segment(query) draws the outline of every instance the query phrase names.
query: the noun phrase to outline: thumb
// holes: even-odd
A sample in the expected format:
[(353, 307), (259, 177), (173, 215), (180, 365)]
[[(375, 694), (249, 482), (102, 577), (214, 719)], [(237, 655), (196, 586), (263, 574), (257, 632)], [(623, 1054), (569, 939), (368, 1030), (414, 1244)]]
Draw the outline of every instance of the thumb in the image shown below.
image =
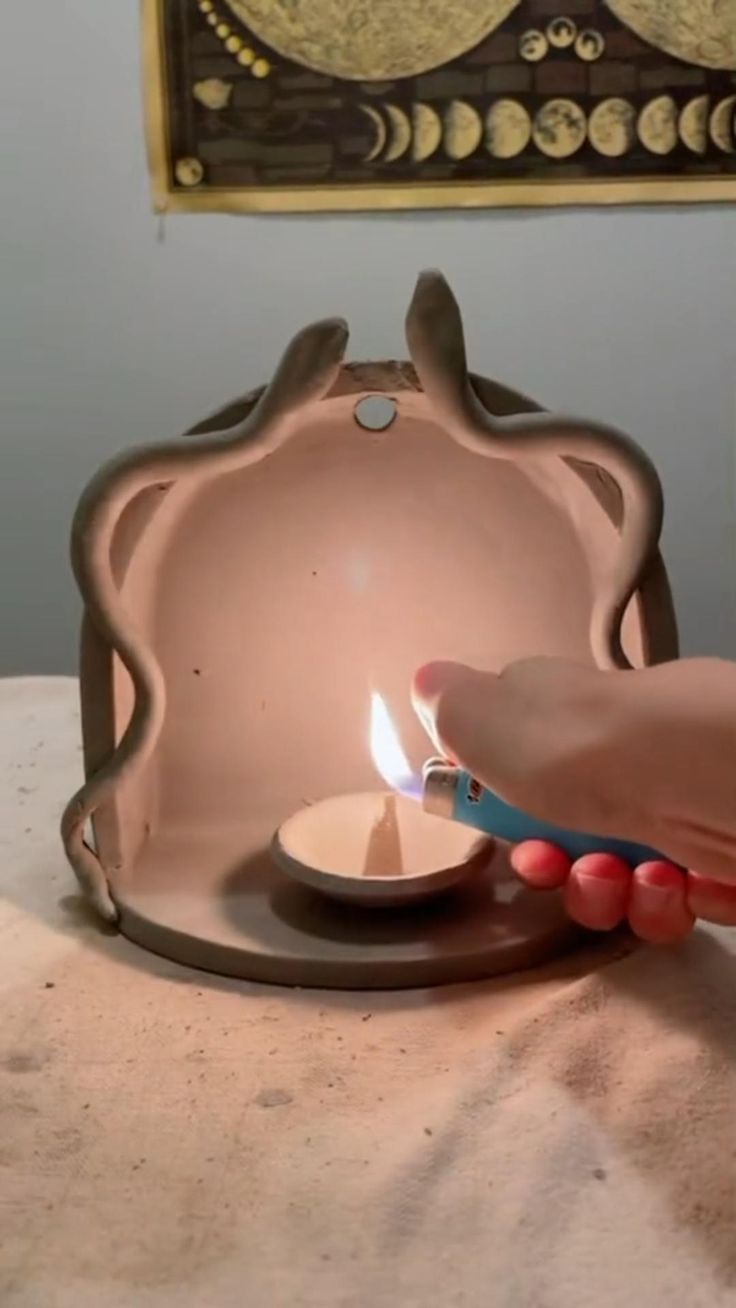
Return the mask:
[[(611, 693), (622, 684), (615, 675), (555, 658), (534, 658), (512, 664), (499, 675), (452, 663), (430, 663), (419, 669), (414, 680), (413, 703), (438, 751), (508, 802), (526, 809), (538, 817), (585, 828), (585, 819), (598, 812), (591, 800), (601, 773), (601, 754), (610, 765), (603, 768), (605, 784), (599, 788), (604, 810), (597, 815), (605, 822), (611, 802), (605, 797), (620, 769), (613, 765), (612, 748), (608, 742), (615, 739), (612, 723), (621, 715), (620, 693)], [(590, 778), (591, 760), (598, 758), (596, 777)], [(608, 826), (594, 827), (606, 833)]]
[(514, 731), (513, 713), (507, 686), (496, 674), (479, 671), (462, 664), (447, 662), (436, 662), (422, 666), (415, 675), (412, 690), (412, 702), (421, 721), (439, 753), (468, 771), (486, 784), (502, 792), (514, 784)]

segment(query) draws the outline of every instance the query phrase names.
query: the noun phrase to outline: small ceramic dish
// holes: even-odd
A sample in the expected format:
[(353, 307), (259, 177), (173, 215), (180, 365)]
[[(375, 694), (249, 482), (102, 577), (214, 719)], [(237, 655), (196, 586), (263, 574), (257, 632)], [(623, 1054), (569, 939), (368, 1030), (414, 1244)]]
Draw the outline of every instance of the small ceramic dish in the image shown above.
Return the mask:
[(273, 855), (279, 867), (289, 876), (336, 900), (376, 907), (392, 907), (420, 901), (455, 886), (491, 861), (493, 841), (464, 826), (424, 812), (416, 802), (396, 794), (368, 792), (330, 797), (298, 812), (282, 824), (273, 839)]

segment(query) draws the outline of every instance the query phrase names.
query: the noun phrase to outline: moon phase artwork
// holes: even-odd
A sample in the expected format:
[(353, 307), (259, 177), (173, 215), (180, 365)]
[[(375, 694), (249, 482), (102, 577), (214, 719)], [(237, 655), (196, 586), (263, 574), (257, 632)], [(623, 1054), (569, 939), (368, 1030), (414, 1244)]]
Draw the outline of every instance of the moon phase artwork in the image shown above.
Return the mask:
[(155, 211), (279, 212), (633, 203), (736, 202), (736, 0), (410, 0), (143, 0), (144, 78), (147, 141)]

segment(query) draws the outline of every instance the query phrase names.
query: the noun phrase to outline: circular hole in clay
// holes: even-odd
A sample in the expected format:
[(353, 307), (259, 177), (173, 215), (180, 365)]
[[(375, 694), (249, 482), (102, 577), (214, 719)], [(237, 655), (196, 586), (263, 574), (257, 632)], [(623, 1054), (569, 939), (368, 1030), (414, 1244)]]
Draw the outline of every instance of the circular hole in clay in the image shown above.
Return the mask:
[(397, 406), (395, 400), (387, 396), (379, 395), (365, 396), (355, 405), (354, 414), (356, 423), (365, 430), (372, 432), (379, 432), (387, 430), (394, 421), (397, 415)]
[(489, 861), (494, 844), (470, 828), (424, 812), (419, 804), (400, 795), (368, 792), (332, 797), (299, 811), (281, 825), (274, 839), (273, 850), (276, 861), (287, 874), (335, 898), (380, 906), (404, 903), (429, 896), (456, 884)]

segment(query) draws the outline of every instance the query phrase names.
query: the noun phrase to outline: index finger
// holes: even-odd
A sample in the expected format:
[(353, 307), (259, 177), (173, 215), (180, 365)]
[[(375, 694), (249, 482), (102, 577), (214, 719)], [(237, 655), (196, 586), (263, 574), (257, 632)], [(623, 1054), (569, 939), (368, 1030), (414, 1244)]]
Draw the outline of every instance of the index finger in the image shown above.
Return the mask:
[(438, 720), (441, 701), (449, 693), (467, 683), (475, 675), (473, 670), (466, 665), (448, 661), (434, 661), (421, 666), (414, 675), (411, 691), (412, 704), (437, 752), (453, 762), (457, 761), (451, 754), (446, 741), (442, 739)]

